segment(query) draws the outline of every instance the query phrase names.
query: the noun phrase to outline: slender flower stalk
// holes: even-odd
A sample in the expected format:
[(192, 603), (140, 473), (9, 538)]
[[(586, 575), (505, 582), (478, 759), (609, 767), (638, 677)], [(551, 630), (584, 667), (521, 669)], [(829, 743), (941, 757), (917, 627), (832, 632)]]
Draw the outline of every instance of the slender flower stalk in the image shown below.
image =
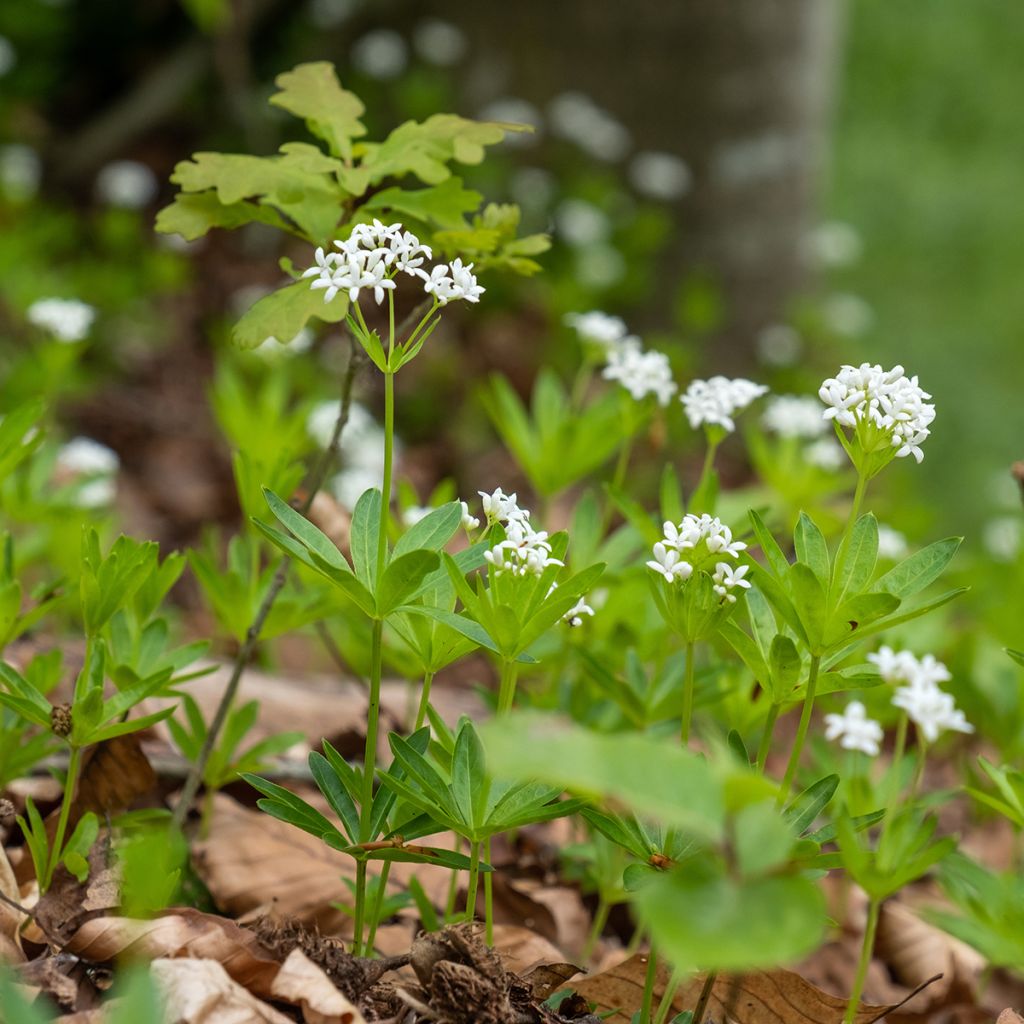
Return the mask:
[(817, 685), (820, 662), (820, 655), (811, 655), (807, 688), (796, 736), (777, 800), (777, 805), (782, 806), (788, 797), (799, 763), (802, 750), (810, 724)]
[(684, 747), (689, 745), (694, 699), (695, 677), (694, 655), (695, 643), (689, 640), (686, 645), (685, 659), (686, 658), (681, 727), (681, 740)]
[(868, 906), (868, 913), (863, 942), (853, 988), (844, 1016), (844, 1024), (853, 1024), (864, 988), (867, 972), (872, 956), (879, 917), (880, 903), (877, 899), (871, 899)]
[(465, 919), (471, 923), (475, 918), (476, 902), (479, 884), (479, 871), (481, 856), (481, 842), (472, 842), (471, 850)]
[(768, 755), (770, 751), (774, 733), (775, 725), (782, 706), (773, 702), (769, 708), (757, 754), (756, 766), (759, 773), (764, 773)]
[[(488, 946), (493, 946), (494, 940), (493, 876), (493, 871), (484, 872), (485, 920), (485, 940)], [(484, 843), (483, 855), (486, 863), (491, 866), (491, 840), (489, 836)]]
[(382, 864), (373, 906), (370, 917), (368, 934), (364, 946), (365, 956), (373, 956), (376, 933), (380, 922), (391, 865), (391, 861), (385, 860)]
[(433, 676), (433, 672), (427, 670), (424, 675), (421, 686), (421, 690), (419, 704), (415, 720), (414, 726), (412, 731), (415, 732), (422, 728), (425, 724), (430, 697)]
[(652, 1015), (655, 985), (657, 974), (657, 958), (653, 946), (649, 952), (639, 1019), (639, 1024), (652, 1024)]
[(49, 888), (59, 861), (66, 836), (72, 805), (77, 787), (81, 764), (81, 748), (71, 745), (64, 788), (57, 826), (49, 852), (43, 878), (40, 881), (40, 890), (44, 892)]

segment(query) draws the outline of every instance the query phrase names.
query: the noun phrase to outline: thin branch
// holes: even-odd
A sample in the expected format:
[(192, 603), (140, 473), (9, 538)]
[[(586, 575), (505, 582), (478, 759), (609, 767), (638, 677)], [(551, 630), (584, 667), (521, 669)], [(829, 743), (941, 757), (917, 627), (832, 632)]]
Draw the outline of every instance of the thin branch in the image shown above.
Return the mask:
[[(173, 825), (180, 829), (202, 781), (205, 770), (237, 692), (242, 676), (252, 657), (267, 618), (287, 579), (291, 558), (286, 555), (281, 558), (271, 583), (254, 619), (247, 630), (245, 639), (236, 656), (231, 674), (197, 759), (186, 781), (172, 816)], [(339, 412), (329, 444), (308, 474), (304, 485), (305, 496), (298, 508), (299, 513), (306, 516), (337, 457), (341, 434), (349, 416), (353, 383), (358, 367), (363, 363), (353, 341), (348, 363), (342, 382)]]
[(29, 918), (35, 921), (35, 916), (32, 910), (26, 908), (0, 891), (0, 901), (14, 909)]

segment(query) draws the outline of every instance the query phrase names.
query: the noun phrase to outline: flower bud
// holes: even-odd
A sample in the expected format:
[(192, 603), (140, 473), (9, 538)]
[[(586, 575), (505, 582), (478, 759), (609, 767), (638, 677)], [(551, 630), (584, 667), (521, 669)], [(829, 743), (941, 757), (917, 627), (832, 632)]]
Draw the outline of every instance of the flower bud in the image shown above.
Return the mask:
[(72, 705), (65, 703), (53, 707), (51, 711), (51, 728), (55, 735), (63, 738), (69, 736), (72, 730), (73, 723), (72, 718)]

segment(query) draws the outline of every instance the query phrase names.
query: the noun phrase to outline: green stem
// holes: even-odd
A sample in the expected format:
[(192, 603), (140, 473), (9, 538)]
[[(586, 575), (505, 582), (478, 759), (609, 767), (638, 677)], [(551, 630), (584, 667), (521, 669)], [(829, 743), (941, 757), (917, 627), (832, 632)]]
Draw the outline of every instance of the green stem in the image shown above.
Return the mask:
[[(706, 492), (710, 484), (711, 475), (714, 469), (714, 462), (718, 447), (721, 442), (708, 437), (708, 445), (702, 467), (701, 475), (691, 498), (692, 508), (688, 511), (714, 513), (714, 503), (708, 503)], [(697, 503), (707, 507), (698, 508)]]
[(584, 963), (588, 962), (591, 958), (607, 923), (611, 907), (610, 902), (601, 894), (586, 941), (581, 954)]
[(773, 739), (775, 725), (782, 706), (773, 702), (770, 706), (758, 750), (756, 764), (758, 772), (764, 774), (767, 758), (769, 754)]
[[(454, 920), (455, 908), (458, 892), (458, 883), (459, 871), (454, 868), (450, 873), (449, 887), (445, 910), (445, 923), (449, 923)], [(456, 834), (453, 837), (453, 849), (456, 854), (461, 853), (462, 847), (461, 837)]]
[(853, 1024), (863, 991), (867, 972), (872, 957), (881, 903), (873, 898), (869, 903), (867, 920), (862, 947), (853, 989), (844, 1017), (844, 1024)]
[(371, 842), (375, 837), (370, 834), (373, 797), (373, 789), (376, 761), (379, 722), (382, 667), (382, 648), (383, 620), (374, 618), (371, 642), (371, 662), (367, 726), (362, 785), (362, 797), (360, 811), (360, 842)]
[(694, 662), (694, 641), (686, 641), (686, 660), (681, 723), (681, 741), (683, 746), (687, 746), (689, 742), (694, 698), (694, 679), (695, 675)]
[(388, 544), (388, 531), (393, 465), (394, 409), (394, 374), (386, 371), (384, 378), (385, 411), (384, 428), (384, 459), (377, 553), (377, 578), (378, 585), (386, 567)]
[(718, 977), (718, 972), (712, 970), (707, 973), (692, 1018), (692, 1024), (702, 1024), (706, 1010), (712, 994), (715, 983)]
[(49, 887), (62, 854), (72, 805), (77, 785), (81, 761), (81, 748), (71, 746), (64, 789), (57, 827), (49, 853), (43, 878), (40, 882), (40, 891), (45, 892)]
[(481, 842), (471, 842), (471, 859), (469, 873), (465, 919), (471, 923), (475, 917), (476, 901), (479, 882), (479, 869), (481, 850)]
[(655, 952), (652, 946), (649, 952), (639, 1020), (639, 1024), (652, 1024), (651, 1016), (653, 1005), (653, 1000), (657, 971), (657, 961)]
[(670, 981), (663, 994), (654, 1020), (654, 1024), (665, 1024), (672, 1009), (672, 1003), (681, 984), (683, 975), (677, 971), (673, 971), (670, 978)]
[(834, 587), (841, 578), (851, 540), (853, 529), (858, 518), (865, 494), (868, 480), (863, 474), (859, 474), (849, 516), (838, 549), (832, 575), (832, 583)]
[(356, 873), (354, 919), (354, 934), (352, 956), (360, 956), (362, 952), (362, 936), (364, 925), (367, 883), (367, 867), (365, 859), (358, 859), (356, 863)]
[(908, 716), (903, 712), (898, 723), (890, 772), (892, 777), (888, 787), (886, 806), (876, 849), (880, 851), (893, 818), (895, 814), (901, 791), (900, 781), (901, 773), (901, 765), (905, 751), (908, 728)]
[(503, 660), (502, 665), (497, 710), (500, 715), (512, 710), (515, 695), (517, 676), (517, 663), (509, 660)]
[[(488, 946), (493, 946), (494, 942), (493, 895), (493, 872), (484, 872), (485, 914), (485, 940)], [(485, 841), (484, 848), (484, 857), (487, 864), (491, 866), (491, 840), (489, 836)]]
[(777, 801), (777, 806), (782, 806), (788, 797), (792, 783), (798, 767), (802, 750), (810, 724), (816, 692), (820, 660), (820, 655), (811, 655), (807, 689), (796, 736)]
[(389, 876), (391, 862), (385, 860), (382, 865), (371, 915), (369, 921), (369, 929), (364, 948), (364, 955), (373, 956), (376, 933), (379, 924)]
[(909, 798), (907, 802), (913, 802), (916, 798), (923, 776), (927, 751), (927, 744), (922, 735), (921, 731), (917, 729), (916, 738), (917, 752), (918, 754)]
[(429, 702), (433, 676), (433, 672), (427, 670), (424, 675), (421, 690), (420, 700), (413, 731), (417, 731), (423, 727), (426, 719)]

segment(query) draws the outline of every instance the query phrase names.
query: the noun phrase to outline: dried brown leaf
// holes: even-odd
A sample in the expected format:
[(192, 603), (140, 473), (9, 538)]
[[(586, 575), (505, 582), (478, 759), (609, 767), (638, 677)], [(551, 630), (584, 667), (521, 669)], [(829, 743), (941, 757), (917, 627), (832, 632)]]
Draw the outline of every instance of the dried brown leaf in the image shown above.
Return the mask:
[(493, 932), (494, 948), (501, 956), (503, 965), (508, 970), (521, 975), (542, 964), (561, 963), (564, 959), (564, 954), (553, 944), (544, 937), (529, 929), (518, 925), (499, 924), (494, 926)]
[(1011, 1008), (1006, 1008), (1000, 1014), (997, 1020), (996, 1024), (1024, 1024), (1024, 1018), (1015, 1010)]
[[(779, 970), (770, 972), (753, 972), (737, 977), (722, 975), (714, 983), (707, 1016), (717, 1021), (724, 1018), (727, 1008), (729, 1019), (737, 1024), (842, 1024), (847, 1002), (815, 987), (793, 972)], [(647, 957), (639, 954), (610, 970), (574, 983), (572, 988), (598, 1007), (598, 1012), (618, 1011), (607, 1019), (614, 1021), (627, 1021), (640, 1006), (647, 968)], [(672, 1004), (673, 1010), (680, 1012), (694, 1008), (703, 984), (703, 978), (698, 976), (681, 986)], [(872, 1024), (894, 1007), (861, 1004), (854, 1018), (855, 1024)], [(659, 1000), (669, 979), (668, 970), (660, 964), (654, 998)]]
[(229, 976), (219, 961), (206, 959), (156, 959), (151, 966), (151, 974), (167, 1005), (171, 1019), (177, 1024), (293, 1024), (286, 1016), (259, 1000)]
[(72, 824), (88, 811), (96, 813), (102, 822), (108, 816), (115, 816), (134, 806), (142, 798), (156, 792), (157, 778), (141, 747), (139, 734), (133, 733), (105, 741), (92, 748), (83, 767), (72, 809)]
[[(19, 911), (0, 900), (0, 962), (7, 963), (22, 962), (25, 958), (21, 946), (19, 931), (25, 919)], [(3, 847), (0, 845), (0, 892), (9, 899), (17, 903), (21, 902), (20, 891), (14, 873)]]
[(299, 949), (294, 949), (286, 959), (273, 983), (271, 993), (274, 998), (301, 1007), (305, 1024), (366, 1024), (362, 1014), (335, 986), (320, 967), (315, 964)]

